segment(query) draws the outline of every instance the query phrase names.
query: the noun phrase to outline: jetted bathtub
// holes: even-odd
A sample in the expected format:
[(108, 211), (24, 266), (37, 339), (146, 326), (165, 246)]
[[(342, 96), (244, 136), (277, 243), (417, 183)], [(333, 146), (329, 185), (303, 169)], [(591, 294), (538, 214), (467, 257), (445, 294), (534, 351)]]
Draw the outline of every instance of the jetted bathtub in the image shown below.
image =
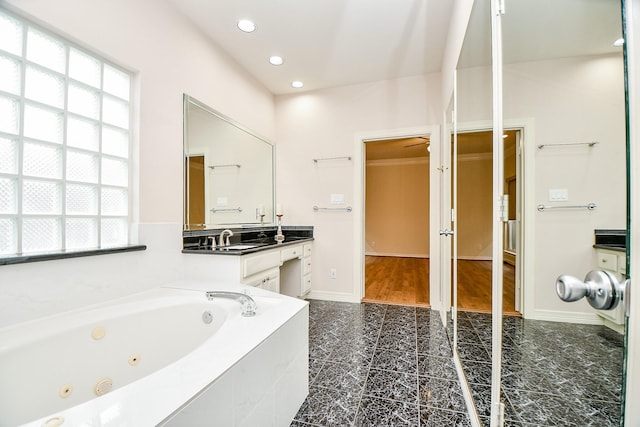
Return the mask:
[[(271, 425), (288, 425), (308, 391), (308, 308), (306, 302), (255, 288), (240, 285), (224, 286), (193, 282), (174, 284), (91, 307), (0, 329), (0, 426), (154, 426), (160, 424), (172, 425), (173, 420), (182, 420), (190, 425), (251, 425), (253, 417)], [(238, 301), (222, 298), (207, 300), (206, 291), (248, 292), (257, 303), (256, 316), (241, 317), (242, 307)], [(251, 372), (270, 372), (257, 381)], [(282, 403), (281, 407), (273, 405), (274, 399)], [(210, 412), (202, 411), (200, 407), (210, 408)]]

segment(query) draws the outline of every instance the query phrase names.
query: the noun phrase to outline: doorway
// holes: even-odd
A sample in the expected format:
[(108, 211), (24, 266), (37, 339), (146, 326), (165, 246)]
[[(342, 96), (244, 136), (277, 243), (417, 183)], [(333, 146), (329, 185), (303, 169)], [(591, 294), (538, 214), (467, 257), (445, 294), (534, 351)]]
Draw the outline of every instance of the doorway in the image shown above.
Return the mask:
[[(455, 169), (457, 174), (457, 261), (456, 266), (457, 272), (458, 310), (486, 313), (492, 312), (492, 199), (492, 162), (493, 156), (492, 131), (467, 131), (458, 133), (457, 153)], [(502, 270), (503, 280), (503, 314), (520, 316), (520, 257), (518, 256), (521, 238), (520, 227), (520, 210), (521, 166), (520, 143), (522, 131), (518, 129), (504, 131), (504, 160), (505, 192), (508, 196), (505, 209), (508, 217), (504, 224), (505, 238)]]
[(365, 163), (365, 195), (364, 212), (365, 224), (364, 301), (408, 305), (429, 306), (429, 207), (430, 182), (429, 176), (430, 138), (426, 134), (416, 137), (366, 141), (364, 145)]
[(189, 229), (205, 229), (205, 159), (204, 155), (192, 155), (185, 157), (185, 199), (185, 222)]

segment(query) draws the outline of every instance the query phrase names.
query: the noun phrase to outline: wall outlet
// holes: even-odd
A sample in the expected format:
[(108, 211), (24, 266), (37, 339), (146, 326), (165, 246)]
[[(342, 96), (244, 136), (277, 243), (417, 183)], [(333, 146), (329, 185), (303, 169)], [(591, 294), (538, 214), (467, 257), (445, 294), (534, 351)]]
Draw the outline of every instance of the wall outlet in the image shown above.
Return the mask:
[(332, 279), (336, 279), (337, 277), (337, 270), (335, 268), (331, 268), (330, 271), (330, 278)]

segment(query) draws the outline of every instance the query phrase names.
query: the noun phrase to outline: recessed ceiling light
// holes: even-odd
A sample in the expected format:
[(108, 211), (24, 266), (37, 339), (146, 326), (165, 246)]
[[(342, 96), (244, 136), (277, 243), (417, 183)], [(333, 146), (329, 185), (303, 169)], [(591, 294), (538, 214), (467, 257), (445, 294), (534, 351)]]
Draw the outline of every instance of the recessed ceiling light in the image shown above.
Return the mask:
[(301, 88), (305, 85), (300, 81), (293, 81), (291, 84), (292, 87), (297, 88)]
[(622, 38), (618, 38), (613, 44), (613, 46), (618, 47), (620, 47), (624, 45), (624, 39)]
[(249, 33), (255, 31), (256, 27), (255, 23), (251, 21), (246, 19), (243, 19), (238, 21), (237, 25), (239, 29), (245, 32)]
[(272, 56), (269, 58), (269, 62), (273, 65), (282, 65), (284, 61), (282, 57), (278, 56)]

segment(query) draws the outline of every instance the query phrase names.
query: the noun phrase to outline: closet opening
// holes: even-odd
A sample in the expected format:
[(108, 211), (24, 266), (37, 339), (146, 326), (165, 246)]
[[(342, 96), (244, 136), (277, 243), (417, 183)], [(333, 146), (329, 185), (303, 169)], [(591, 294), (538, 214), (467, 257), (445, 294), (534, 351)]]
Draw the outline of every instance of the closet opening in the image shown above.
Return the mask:
[(363, 301), (382, 303), (422, 306), (429, 306), (429, 181), (430, 136), (425, 135), (414, 137), (368, 141), (364, 143), (365, 159), (365, 244), (364, 257), (365, 291)]
[[(492, 308), (492, 202), (492, 160), (493, 156), (492, 131), (472, 131), (458, 133), (457, 174), (457, 240), (457, 268), (458, 310), (475, 312), (490, 313)], [(503, 314), (521, 316), (520, 300), (521, 288), (519, 277), (521, 256), (519, 256), (521, 244), (521, 187), (522, 189), (520, 143), (522, 131), (518, 129), (504, 131), (504, 188), (508, 198), (508, 219), (504, 224), (504, 249), (502, 271), (498, 273), (503, 275)]]

